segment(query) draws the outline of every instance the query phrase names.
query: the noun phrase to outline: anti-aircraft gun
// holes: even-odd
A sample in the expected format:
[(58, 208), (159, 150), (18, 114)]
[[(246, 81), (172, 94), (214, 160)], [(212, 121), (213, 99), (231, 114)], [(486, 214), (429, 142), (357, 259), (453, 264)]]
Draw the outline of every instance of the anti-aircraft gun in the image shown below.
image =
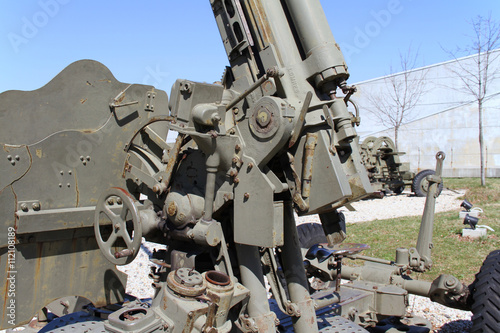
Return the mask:
[[(416, 174), (410, 171), (410, 164), (407, 162), (401, 162), (399, 156), (406, 154), (403, 152), (399, 152), (396, 147), (392, 139), (386, 136), (377, 137), (369, 136), (363, 140), (360, 146), (361, 159), (366, 168), (371, 183), (375, 194), (382, 197), (387, 193), (401, 194), (404, 190), (406, 186), (410, 186), (412, 191), (416, 196), (423, 197), (427, 195), (429, 184), (426, 177), (435, 174), (435, 170), (427, 169), (422, 170)], [(438, 196), (444, 187), (442, 181), (438, 186)]]
[[(342, 244), (346, 236), (344, 217), (336, 209), (371, 194), (371, 187), (355, 140), (357, 136), (346, 104), (355, 89), (346, 83), (349, 73), (318, 0), (210, 0), (230, 64), (220, 85), (177, 79), (169, 96), (151, 86), (119, 83), (103, 65), (93, 61), (79, 61), (67, 67), (47, 85), (33, 92), (9, 91), (0, 95), (2, 166), (0, 205), (3, 228), (10, 232), (0, 234), (1, 269), (8, 274), (2, 290), (2, 328), (25, 323), (43, 307), (40, 317), (58, 315), (43, 330), (62, 333), (69, 320), (65, 315), (84, 306), (77, 304), (83, 298), (89, 300), (90, 321), (71, 323), (71, 331), (142, 332), (272, 332), (293, 329), (297, 332), (333, 331), (363, 332), (388, 317), (396, 317), (399, 325), (413, 323), (405, 314), (409, 292), (425, 295), (450, 306), (469, 308), (468, 289), (454, 277), (442, 276), (432, 283), (408, 279), (407, 270), (423, 271), (431, 266), (433, 195), (441, 172), (430, 178), (428, 202), (416, 248), (398, 250), (395, 263), (358, 255), (365, 246)], [(127, 300), (124, 290), (127, 277), (114, 266), (130, 263), (139, 252), (142, 238), (168, 246), (153, 254), (152, 284), (155, 291), (152, 301)], [(318, 214), (327, 243), (306, 249), (300, 247), (294, 215)], [(311, 294), (308, 276), (334, 282), (332, 288)], [(368, 265), (361, 268), (343, 267), (342, 258), (366, 259)], [(169, 131), (178, 132), (175, 142), (169, 145), (165, 140)], [(340, 286), (340, 277), (352, 282)], [(113, 303), (112, 310), (99, 310)], [(444, 156), (438, 154), (438, 167)], [(269, 301), (268, 283), (273, 297)]]
[(380, 137), (375, 137), (371, 136), (364, 139), (360, 145), (360, 149), (363, 163), (367, 170), (371, 182), (375, 192), (380, 193), (381, 197), (387, 193), (392, 193), (401, 194), (404, 190), (406, 185), (411, 185), (414, 173), (410, 172), (409, 163), (401, 163), (399, 156), (405, 153), (398, 152), (392, 139), (384, 136)]

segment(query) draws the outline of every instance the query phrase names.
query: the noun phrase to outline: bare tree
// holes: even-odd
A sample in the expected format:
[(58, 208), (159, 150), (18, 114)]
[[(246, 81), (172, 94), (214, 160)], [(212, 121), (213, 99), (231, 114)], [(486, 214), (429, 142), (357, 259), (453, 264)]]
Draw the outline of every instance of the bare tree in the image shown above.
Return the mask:
[(418, 56), (418, 52), (412, 52), (411, 46), (406, 53), (400, 53), (400, 67), (396, 70), (401, 73), (396, 74), (391, 65), (391, 74), (385, 77), (383, 87), (378, 91), (373, 91), (366, 97), (372, 106), (366, 109), (375, 116), (382, 125), (386, 128), (394, 130), (394, 141), (397, 150), (398, 148), (398, 134), (401, 126), (412, 120), (412, 112), (422, 96), (425, 92), (425, 82), (426, 70), (414, 70)]
[[(462, 81), (462, 85), (453, 88), (472, 95), (477, 102), (478, 112), (479, 136), (481, 180), (481, 185), (484, 187), (486, 182), (485, 167), (486, 148), (484, 144), (483, 137), (484, 132), (483, 125), (483, 109), (485, 100), (488, 96), (488, 88), (491, 82), (500, 72), (500, 67), (493, 68), (493, 62), (500, 56), (500, 52), (492, 53), (493, 50), (497, 49), (500, 45), (500, 27), (499, 23), (491, 19), (491, 15), (487, 18), (478, 16), (470, 22), (473, 29), (473, 34), (470, 38), (470, 44), (463, 48), (459, 48), (454, 52), (448, 52), (457, 60), (455, 66), (450, 70)], [(473, 55), (471, 62), (459, 61), (456, 56), (459, 54), (465, 53), (469, 55)]]

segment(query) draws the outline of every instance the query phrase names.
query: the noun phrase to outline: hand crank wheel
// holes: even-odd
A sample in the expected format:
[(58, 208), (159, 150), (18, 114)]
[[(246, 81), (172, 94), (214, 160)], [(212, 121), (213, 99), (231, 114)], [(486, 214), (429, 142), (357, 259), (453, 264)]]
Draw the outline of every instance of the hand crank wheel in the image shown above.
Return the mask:
[(124, 265), (129, 263), (134, 260), (139, 251), (142, 238), (142, 228), (136, 200), (124, 189), (114, 187), (105, 191), (101, 196), (96, 207), (94, 222), (94, 229), (97, 242), (105, 258), (112, 263), (118, 265)]

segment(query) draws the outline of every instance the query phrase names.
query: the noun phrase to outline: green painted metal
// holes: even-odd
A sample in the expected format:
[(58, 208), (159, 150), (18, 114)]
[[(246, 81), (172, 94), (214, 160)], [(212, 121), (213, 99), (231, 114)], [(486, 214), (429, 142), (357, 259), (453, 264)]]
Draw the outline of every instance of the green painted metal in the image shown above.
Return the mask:
[[(340, 244), (346, 237), (345, 220), (335, 209), (373, 194), (362, 158), (354, 125), (358, 120), (347, 111), (347, 102), (356, 89), (347, 85), (347, 66), (330, 30), (318, 0), (210, 0), (230, 64), (220, 85), (178, 79), (169, 95), (152, 87), (118, 82), (104, 65), (89, 60), (71, 64), (43, 88), (30, 92), (9, 91), (0, 95), (2, 123), (0, 159), (4, 171), (0, 176), (0, 225), (10, 232), (0, 234), (0, 266), (8, 275), (13, 266), (16, 270), (16, 325), (27, 322), (37, 311), (57, 299), (69, 295), (83, 296), (99, 306), (123, 300), (125, 277), (113, 266), (128, 263), (138, 254), (140, 238), (167, 245), (167, 249), (153, 253), (151, 277), (155, 295), (150, 308), (139, 302), (127, 303), (99, 326), (109, 332), (275, 332), (281, 319), (297, 332), (328, 332), (336, 327), (362, 331), (389, 315), (404, 316), (409, 291), (436, 296), (443, 302), (465, 292), (449, 277), (429, 284), (409, 283), (405, 271), (426, 266), (431, 233), (432, 199), (428, 200), (418, 249), (400, 250), (398, 263), (359, 256), (370, 264), (362, 268), (342, 270), (342, 258), (356, 256), (363, 247)], [(293, 215), (319, 214), (328, 244), (316, 249), (322, 258), (303, 257)], [(340, 276), (353, 281), (347, 286), (338, 286), (310, 295), (308, 277), (317, 277), (323, 282), (340, 281)], [(2, 328), (13, 326), (9, 320), (11, 279), (6, 279), (3, 288)], [(284, 315), (269, 302), (264, 275), (270, 277), (269, 282)], [(169, 130), (179, 133), (175, 144), (165, 142)], [(432, 194), (439, 175), (429, 180)], [(15, 267), (9, 259), (15, 253)], [(330, 320), (340, 314), (344, 320)]]

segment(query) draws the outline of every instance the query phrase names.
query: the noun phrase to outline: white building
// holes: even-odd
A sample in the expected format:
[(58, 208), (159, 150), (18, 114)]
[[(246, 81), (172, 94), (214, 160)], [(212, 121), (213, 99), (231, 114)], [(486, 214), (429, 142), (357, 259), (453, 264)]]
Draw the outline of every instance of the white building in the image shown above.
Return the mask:
[[(446, 155), (443, 167), (443, 176), (448, 177), (480, 177), (479, 132), (479, 121), (477, 101), (473, 95), (466, 92), (462, 81), (456, 72), (460, 71), (462, 76), (474, 74), (475, 59), (475, 55), (416, 69), (409, 72), (410, 83), (417, 84), (423, 75), (424, 91), (412, 112), (410, 121), (400, 128), (398, 137), (399, 151), (407, 153), (401, 159), (409, 163), (413, 172), (425, 169), (435, 169), (436, 161), (435, 156), (438, 151), (443, 151)], [(491, 53), (491, 58), (497, 58), (490, 65), (490, 75), (496, 70), (496, 76), (489, 84), (483, 108), (483, 129), (486, 152), (486, 177), (500, 177), (500, 48)], [(362, 140), (368, 136), (388, 136), (394, 139), (394, 129), (383, 127), (377, 117), (369, 112), (376, 112), (373, 96), (389, 96), (387, 89), (391, 89), (391, 81), (404, 79), (403, 72), (392, 75), (357, 83), (358, 91), (354, 96), (361, 112), (361, 125), (357, 128)], [(469, 74), (461, 68), (469, 70)]]

